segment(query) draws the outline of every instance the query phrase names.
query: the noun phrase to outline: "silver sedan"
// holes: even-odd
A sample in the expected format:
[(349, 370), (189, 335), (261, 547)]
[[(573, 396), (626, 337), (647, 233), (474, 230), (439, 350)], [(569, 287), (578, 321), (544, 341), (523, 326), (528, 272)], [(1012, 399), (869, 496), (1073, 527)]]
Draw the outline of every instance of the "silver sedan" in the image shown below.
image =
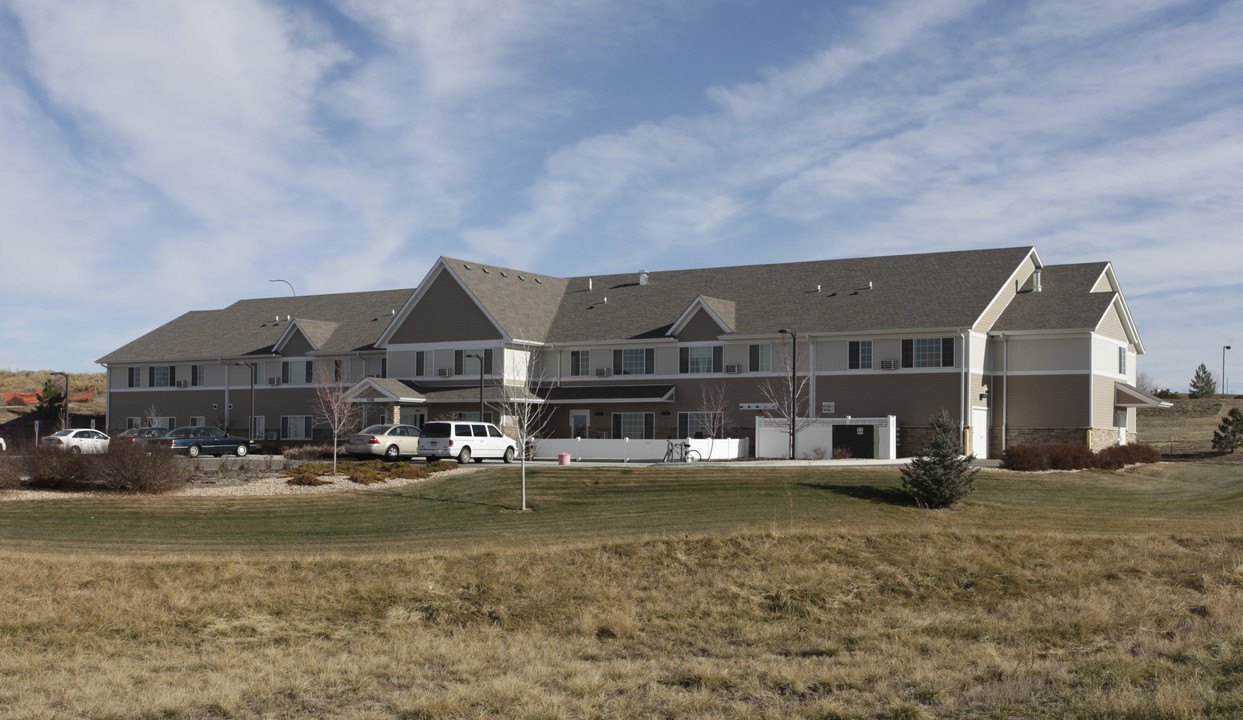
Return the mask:
[(418, 452), (419, 428), (411, 425), (397, 424), (381, 424), (369, 426), (359, 433), (348, 436), (344, 452), (354, 456), (380, 456), (387, 460), (396, 460), (402, 457), (415, 457)]

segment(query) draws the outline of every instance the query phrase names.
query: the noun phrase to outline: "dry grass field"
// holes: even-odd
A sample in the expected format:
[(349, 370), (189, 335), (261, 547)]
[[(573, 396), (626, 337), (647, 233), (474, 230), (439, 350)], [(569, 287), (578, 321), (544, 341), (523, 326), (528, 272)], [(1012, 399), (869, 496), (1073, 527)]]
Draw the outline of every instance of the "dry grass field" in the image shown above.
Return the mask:
[(726, 468), (646, 469), (542, 468), (529, 473), (533, 513), (515, 513), (516, 470), (497, 467), (388, 491), (280, 498), (103, 498), (0, 501), (0, 717), (8, 718), (690, 718), (1203, 718), (1243, 717), (1243, 464), (1197, 461), (1141, 467), (1130, 472), (984, 473), (976, 493), (955, 512), (922, 512), (901, 496), (897, 471)]
[(1139, 411), (1137, 421), (1138, 438), (1140, 442), (1153, 445), (1170, 457), (1195, 456), (1212, 453), (1211, 439), (1220, 421), (1231, 408), (1243, 408), (1243, 400), (1229, 396), (1225, 398), (1187, 399), (1173, 400), (1173, 407), (1165, 409), (1144, 409)]

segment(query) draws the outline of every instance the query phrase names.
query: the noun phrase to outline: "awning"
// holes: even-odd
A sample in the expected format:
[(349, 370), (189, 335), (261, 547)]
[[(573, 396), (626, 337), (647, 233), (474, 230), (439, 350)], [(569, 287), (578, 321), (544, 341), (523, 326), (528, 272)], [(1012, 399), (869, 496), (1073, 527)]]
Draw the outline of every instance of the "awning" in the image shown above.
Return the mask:
[(1171, 407), (1172, 403), (1164, 401), (1129, 384), (1115, 381), (1115, 407), (1138, 408), (1150, 407), (1167, 408)]
[(671, 385), (614, 385), (612, 386), (565, 386), (550, 388), (547, 393), (547, 403), (582, 403), (589, 402), (634, 403), (674, 402), (675, 386)]

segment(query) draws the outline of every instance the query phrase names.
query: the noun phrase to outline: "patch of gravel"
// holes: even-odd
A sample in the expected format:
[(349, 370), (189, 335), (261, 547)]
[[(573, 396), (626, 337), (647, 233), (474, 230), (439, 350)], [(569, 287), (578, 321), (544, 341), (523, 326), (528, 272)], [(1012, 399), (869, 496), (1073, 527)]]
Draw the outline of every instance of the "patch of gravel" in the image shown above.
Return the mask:
[[(332, 483), (318, 486), (288, 485), (289, 476), (276, 471), (264, 471), (248, 473), (234, 472), (214, 474), (196, 474), (187, 479), (185, 486), (162, 496), (256, 496), (301, 495), (340, 492), (362, 492), (395, 488), (426, 481), (432, 478), (441, 478), (469, 473), (479, 468), (460, 467), (437, 473), (429, 478), (410, 479), (406, 478), (390, 478), (384, 482), (369, 485), (352, 482), (344, 475), (322, 477)], [(119, 497), (117, 493), (95, 492), (64, 492), (41, 490), (0, 490), (0, 501), (50, 499), (66, 499), (100, 497)]]

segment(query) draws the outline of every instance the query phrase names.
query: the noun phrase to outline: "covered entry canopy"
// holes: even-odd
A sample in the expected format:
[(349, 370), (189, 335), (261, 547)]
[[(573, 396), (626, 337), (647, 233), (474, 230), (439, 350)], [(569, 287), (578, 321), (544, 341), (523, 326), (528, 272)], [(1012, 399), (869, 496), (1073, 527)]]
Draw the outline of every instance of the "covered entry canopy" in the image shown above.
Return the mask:
[(1171, 407), (1172, 403), (1164, 401), (1129, 384), (1118, 381), (1115, 384), (1115, 406), (1123, 408), (1139, 408), (1150, 407), (1167, 408)]

